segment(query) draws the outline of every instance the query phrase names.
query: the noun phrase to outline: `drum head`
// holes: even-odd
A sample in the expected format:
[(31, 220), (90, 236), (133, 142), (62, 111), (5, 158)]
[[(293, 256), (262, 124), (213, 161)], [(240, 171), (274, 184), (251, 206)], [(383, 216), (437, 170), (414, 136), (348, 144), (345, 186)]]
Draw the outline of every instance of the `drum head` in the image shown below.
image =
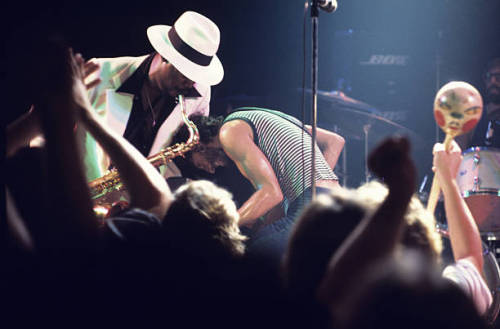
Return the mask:
[(483, 232), (500, 231), (500, 197), (496, 195), (486, 194), (475, 194), (477, 195), (472, 195), (464, 199), (468, 206), (477, 224), (480, 231)]

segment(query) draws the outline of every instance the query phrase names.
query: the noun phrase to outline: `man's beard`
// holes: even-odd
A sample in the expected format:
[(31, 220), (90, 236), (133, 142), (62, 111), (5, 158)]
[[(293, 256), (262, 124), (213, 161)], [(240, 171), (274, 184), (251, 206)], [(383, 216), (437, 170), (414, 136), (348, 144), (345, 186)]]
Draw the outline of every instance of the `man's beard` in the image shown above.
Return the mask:
[(491, 87), (487, 89), (486, 97), (487, 103), (489, 103), (500, 104), (500, 88), (496, 86), (491, 86)]

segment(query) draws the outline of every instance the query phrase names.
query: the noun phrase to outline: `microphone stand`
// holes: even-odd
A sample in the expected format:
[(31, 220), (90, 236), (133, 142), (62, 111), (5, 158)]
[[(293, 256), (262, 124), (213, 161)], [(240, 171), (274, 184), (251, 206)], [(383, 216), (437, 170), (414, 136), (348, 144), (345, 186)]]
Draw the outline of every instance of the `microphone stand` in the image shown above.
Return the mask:
[(315, 163), (315, 148), (316, 138), (317, 116), (317, 85), (318, 63), (318, 27), (319, 5), (319, 0), (312, 0), (311, 10), (312, 24), (312, 142), (312, 148), (311, 152), (312, 156), (312, 169), (311, 184), (312, 200), (316, 199)]

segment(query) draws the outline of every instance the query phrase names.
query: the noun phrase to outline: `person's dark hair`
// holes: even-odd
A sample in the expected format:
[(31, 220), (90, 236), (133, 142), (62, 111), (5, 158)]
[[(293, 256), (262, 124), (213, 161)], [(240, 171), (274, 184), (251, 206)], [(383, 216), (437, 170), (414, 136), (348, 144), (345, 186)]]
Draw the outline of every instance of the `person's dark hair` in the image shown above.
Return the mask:
[[(221, 127), (223, 123), (224, 117), (222, 116), (212, 117), (214, 116), (204, 116), (197, 114), (196, 115), (192, 115), (188, 118), (195, 124), (199, 133), (200, 139), (200, 143), (206, 144), (212, 141), (218, 134)], [(173, 138), (172, 144), (178, 143), (182, 143), (186, 142), (189, 137), (189, 131), (187, 125), (182, 125), (175, 134)]]
[[(221, 115), (216, 117), (210, 116), (207, 117), (197, 114), (189, 116), (189, 118), (196, 126), (199, 133), (200, 140), (200, 144), (208, 144), (217, 136), (224, 119)], [(181, 171), (183, 177), (187, 177), (193, 179), (204, 179), (211, 180), (213, 179), (212, 175), (205, 171), (194, 166), (191, 161), (191, 156), (196, 150), (196, 145), (195, 148), (188, 152), (182, 157), (177, 157), (173, 159), (174, 162)], [(172, 145), (179, 143), (185, 143), (188, 139), (190, 135), (188, 128), (184, 123), (173, 136)]]
[(486, 79), (486, 75), (491, 69), (496, 67), (500, 67), (500, 57), (494, 57), (488, 61), (482, 73), (482, 78), (485, 79)]
[(286, 254), (282, 266), (283, 276), (285, 288), (290, 296), (294, 299), (313, 301), (316, 290), (325, 272), (329, 260), (344, 240), (358, 224), (365, 215), (365, 210), (351, 195), (351, 191), (345, 190), (339, 190), (327, 195), (319, 195), (317, 199), (306, 207), (295, 225), (291, 234)]

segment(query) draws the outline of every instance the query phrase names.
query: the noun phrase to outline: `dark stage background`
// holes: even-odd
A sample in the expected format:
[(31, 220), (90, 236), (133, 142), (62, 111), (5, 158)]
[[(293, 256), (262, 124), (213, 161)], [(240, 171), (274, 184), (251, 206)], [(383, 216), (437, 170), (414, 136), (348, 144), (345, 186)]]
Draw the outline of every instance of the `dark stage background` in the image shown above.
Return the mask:
[[(328, 14), (321, 11), (319, 19), (319, 89), (324, 92), (341, 91), (351, 98), (369, 104), (362, 107), (348, 103), (340, 103), (336, 97), (320, 95), (318, 107), (318, 126), (338, 131), (347, 139), (345, 165), (339, 160), (338, 172), (346, 186), (356, 186), (365, 179), (364, 166), (364, 125), (371, 124), (367, 141), (369, 150), (382, 138), (393, 133), (409, 134), (413, 144), (413, 154), (419, 170), (419, 180), (430, 173), (432, 144), (438, 139), (432, 114), (432, 104), (436, 90), (450, 80), (465, 80), (483, 91), (480, 76), (485, 63), (489, 58), (500, 55), (500, 1), (494, 0), (345, 0), (339, 0), (338, 11)], [(230, 107), (245, 106), (261, 106), (273, 108), (301, 117), (302, 91), (304, 21), (306, 25), (306, 88), (310, 88), (311, 20), (308, 13), (304, 18), (304, 2), (295, 0), (171, 1), (155, 2), (151, 1), (123, 2), (102, 0), (86, 2), (41, 2), (29, 5), (23, 2), (13, 3), (7, 13), (8, 35), (2, 65), (6, 96), (9, 100), (3, 114), (6, 124), (28, 109), (20, 82), (13, 83), (16, 67), (12, 65), (18, 43), (29, 37), (42, 26), (61, 31), (72, 46), (86, 58), (142, 55), (152, 51), (146, 36), (146, 27), (155, 24), (172, 24), (185, 9), (197, 11), (209, 17), (219, 26), (221, 33), (219, 56), (225, 68), (225, 79), (212, 89), (211, 113), (222, 114)], [(306, 94), (307, 123), (310, 115), (310, 94)], [(373, 113), (400, 126), (375, 118)]]

